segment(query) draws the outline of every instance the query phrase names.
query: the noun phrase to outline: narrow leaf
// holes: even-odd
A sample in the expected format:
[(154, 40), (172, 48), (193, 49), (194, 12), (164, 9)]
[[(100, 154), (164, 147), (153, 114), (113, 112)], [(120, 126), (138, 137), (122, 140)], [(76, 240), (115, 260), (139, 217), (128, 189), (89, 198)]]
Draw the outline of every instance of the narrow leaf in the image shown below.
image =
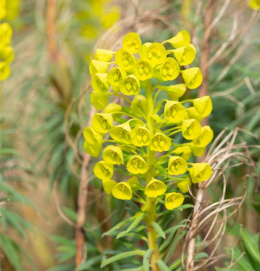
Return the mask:
[(149, 263), (150, 257), (153, 251), (153, 249), (148, 249), (150, 250), (147, 250), (143, 258), (143, 267), (144, 271), (149, 271)]
[(166, 238), (165, 233), (159, 224), (155, 222), (153, 222), (152, 225), (156, 232), (159, 236), (165, 239)]
[(160, 267), (161, 271), (170, 271), (170, 270), (165, 263), (161, 260), (159, 260), (158, 262), (157, 260), (157, 265)]

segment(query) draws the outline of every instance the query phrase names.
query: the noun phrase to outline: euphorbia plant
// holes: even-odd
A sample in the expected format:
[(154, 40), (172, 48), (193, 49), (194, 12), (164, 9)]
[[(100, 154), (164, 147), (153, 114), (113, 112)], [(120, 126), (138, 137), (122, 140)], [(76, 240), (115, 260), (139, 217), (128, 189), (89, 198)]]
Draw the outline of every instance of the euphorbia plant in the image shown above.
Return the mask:
[[(91, 83), (94, 90), (91, 95), (91, 102), (96, 109), (104, 112), (94, 114), (91, 127), (87, 127), (84, 131), (85, 142), (84, 147), (85, 151), (93, 157), (97, 157), (102, 153), (103, 160), (98, 161), (93, 169), (97, 178), (101, 179), (105, 192), (121, 200), (132, 200), (141, 204), (141, 211), (124, 223), (131, 223), (127, 230), (128, 233), (141, 223), (145, 226), (147, 245), (149, 253), (140, 251), (135, 255), (145, 255), (146, 259), (150, 255), (150, 262), (144, 261), (144, 270), (149, 270), (149, 263), (153, 271), (158, 270), (166, 265), (162, 262), (158, 242), (158, 236), (164, 237), (163, 229), (157, 222), (157, 211), (162, 203), (166, 209), (173, 210), (181, 206), (184, 201), (184, 193), (188, 192), (190, 185), (207, 180), (212, 175), (212, 170), (209, 164), (188, 162), (192, 154), (196, 156), (201, 156), (214, 136), (210, 126), (201, 127), (200, 121), (211, 113), (212, 105), (210, 97), (205, 97), (186, 100), (181, 99), (187, 88), (194, 89), (200, 86), (203, 79), (199, 67), (186, 67), (194, 61), (196, 54), (195, 48), (190, 42), (189, 32), (181, 31), (174, 37), (161, 43), (142, 43), (138, 33), (129, 33), (124, 36), (122, 44), (123, 48), (115, 52), (110, 50), (98, 49), (95, 54), (95, 60), (91, 60), (90, 71), (92, 78)], [(122, 106), (113, 103), (107, 104), (111, 95), (116, 95), (126, 100), (127, 106)], [(115, 170), (124, 176), (119, 183), (112, 178)], [(166, 92), (170, 98), (159, 100), (159, 92)], [(183, 83), (176, 83), (172, 82), (178, 77)], [(108, 260), (102, 266), (113, 262)]]

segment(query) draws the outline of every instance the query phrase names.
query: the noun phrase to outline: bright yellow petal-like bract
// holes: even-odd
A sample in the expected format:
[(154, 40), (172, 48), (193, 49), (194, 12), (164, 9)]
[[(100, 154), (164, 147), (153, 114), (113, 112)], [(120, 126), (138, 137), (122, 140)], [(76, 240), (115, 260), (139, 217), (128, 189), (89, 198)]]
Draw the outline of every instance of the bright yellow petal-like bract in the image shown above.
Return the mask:
[(167, 193), (165, 197), (165, 206), (168, 210), (172, 210), (179, 207), (180, 206), (181, 206), (184, 200), (184, 196), (180, 193), (173, 192), (171, 193)]
[(187, 112), (190, 119), (195, 119), (199, 121), (200, 122), (203, 118), (203, 116), (194, 108), (196, 107), (189, 107), (188, 109), (187, 107)]
[(199, 122), (197, 120), (193, 119), (188, 119), (190, 120), (183, 120), (182, 125), (182, 134), (185, 139), (189, 140), (193, 140), (199, 137), (201, 133), (201, 126)]
[(121, 50), (118, 50), (115, 56), (115, 60), (118, 66), (124, 70), (128, 72), (133, 72), (135, 68), (136, 63), (136, 59), (135, 58), (131, 53), (130, 51), (123, 49), (119, 49)]
[(191, 44), (187, 45), (189, 46), (181, 47), (179, 48), (174, 50), (174, 55), (177, 60), (179, 64), (183, 66), (191, 64), (194, 60), (196, 56), (196, 51), (195, 47)]
[(122, 69), (118, 67), (115, 67), (113, 68), (108, 72), (107, 77), (108, 83), (112, 85), (112, 86), (119, 87), (120, 83), (126, 75), (126, 72)]
[(130, 108), (132, 109), (135, 115), (136, 116), (140, 117), (143, 114), (145, 114), (147, 106), (146, 103), (146, 98), (142, 95), (136, 95), (132, 101)]
[(168, 96), (170, 97), (172, 101), (178, 101), (179, 98), (183, 96), (186, 91), (186, 87), (185, 84), (177, 84), (175, 85), (167, 86), (163, 86), (159, 85), (158, 88), (159, 89), (161, 89), (167, 92)]
[(197, 147), (192, 143), (190, 143), (190, 145), (192, 152), (195, 157), (200, 157), (205, 153), (206, 147)]
[(179, 146), (181, 147), (177, 147), (170, 153), (172, 154), (176, 154), (174, 155), (179, 156), (181, 157), (187, 161), (190, 158), (191, 154), (191, 150), (190, 146)]
[(103, 140), (103, 135), (97, 132), (91, 127), (86, 127), (83, 132), (83, 135), (86, 141), (94, 145), (96, 144), (97, 145), (101, 145)]
[(116, 116), (121, 116), (122, 107), (118, 104), (114, 103), (109, 103), (105, 108), (103, 112), (108, 114), (109, 113), (117, 113), (113, 115)]
[(10, 72), (10, 68), (8, 64), (9, 63), (4, 62), (0, 62), (0, 81), (7, 79), (9, 77), (11, 70)]
[(260, 0), (250, 0), (249, 3), (249, 7), (255, 10), (258, 10), (259, 12), (260, 8)]
[(84, 143), (83, 147), (84, 147), (85, 152), (92, 156), (93, 157), (98, 157), (100, 154), (102, 147), (102, 145), (94, 144), (90, 142), (85, 140)]
[(152, 66), (153, 67), (154, 67), (160, 64), (164, 63), (167, 57), (167, 52), (164, 46), (159, 43), (153, 43), (149, 45), (144, 55), (144, 59), (148, 61)]
[(115, 53), (116, 52), (110, 51), (112, 50), (101, 49), (97, 49), (95, 55), (95, 60), (107, 62), (111, 61), (112, 58)]
[(11, 46), (7, 45), (1, 46), (1, 43), (0, 45), (0, 59), (5, 62), (7, 63), (11, 63), (14, 59), (15, 58), (13, 48)]
[(102, 183), (104, 190), (108, 195), (112, 193), (113, 186), (114, 187), (117, 183), (117, 182), (111, 179), (104, 179), (103, 178)]
[(100, 133), (104, 134), (108, 132), (112, 129), (113, 123), (113, 119), (111, 114), (96, 113), (93, 117), (92, 122), (92, 126), (94, 130)]
[(110, 131), (110, 136), (115, 140), (118, 142), (121, 142), (125, 144), (130, 144), (131, 138), (130, 139), (131, 128), (128, 121), (126, 123), (116, 126)]
[(11, 26), (7, 23), (3, 23), (1, 24), (0, 25), (0, 34), (1, 46), (6, 45), (7, 45), (10, 43), (12, 36), (12, 32), (13, 34)]
[(135, 146), (141, 147), (144, 146), (148, 146), (151, 142), (151, 135), (149, 130), (145, 127), (135, 127), (131, 132), (130, 137), (131, 135), (131, 143)]
[(93, 91), (92, 90), (91, 97), (91, 102), (94, 107), (98, 110), (103, 110), (106, 106), (108, 102), (109, 98), (109, 94), (105, 92)]
[(141, 40), (138, 34), (133, 32), (125, 35), (122, 42), (123, 48), (128, 50), (129, 51), (133, 54), (137, 53), (140, 49), (142, 44), (141, 41)]
[(102, 92), (105, 92), (109, 90), (109, 84), (107, 80), (107, 73), (97, 73), (93, 75), (91, 80), (91, 84), (94, 90)]
[(153, 69), (149, 62), (145, 60), (141, 59), (137, 61), (134, 75), (140, 80), (142, 81), (147, 80), (151, 78), (152, 78), (153, 74)]
[(180, 71), (180, 67), (176, 60), (174, 58), (168, 57), (167, 58), (163, 64), (158, 66), (158, 68), (156, 67), (157, 74), (159, 70), (159, 76), (163, 81), (167, 81), (174, 80), (179, 75)]
[(124, 164), (124, 160), (123, 155), (121, 148), (117, 146), (110, 145), (106, 147), (103, 152), (103, 159), (107, 162), (113, 164), (118, 164), (116, 165)]
[(193, 68), (187, 69), (182, 71), (182, 76), (184, 80), (186, 86), (190, 89), (194, 89), (200, 86), (203, 80), (203, 77), (199, 68), (195, 67)]
[(164, 194), (167, 189), (167, 187), (162, 181), (152, 178), (150, 182), (147, 185), (145, 189), (145, 193), (148, 197), (152, 197), (153, 198)]
[(193, 102), (194, 107), (201, 116), (204, 117), (208, 116), (212, 111), (212, 102), (210, 97), (209, 96), (205, 96), (203, 97), (194, 99)]
[(113, 175), (113, 164), (111, 164), (107, 162), (103, 161), (99, 161), (94, 167), (94, 173), (96, 176), (98, 178), (103, 180), (104, 179), (110, 179)]
[(210, 126), (203, 126), (201, 130), (201, 135), (193, 141), (193, 145), (196, 147), (206, 147), (212, 140), (214, 135), (212, 129), (211, 130)]
[(149, 168), (148, 165), (143, 158), (139, 155), (133, 155), (129, 160), (127, 164), (127, 169), (130, 173), (135, 174), (143, 174), (147, 172)]
[(131, 95), (138, 95), (140, 90), (140, 81), (133, 75), (128, 75), (130, 76), (126, 76), (121, 82), (119, 86), (120, 92), (121, 92), (126, 95), (130, 96)]
[(171, 138), (168, 137), (162, 133), (156, 133), (152, 138), (152, 140), (150, 146), (149, 146), (151, 150), (160, 152), (167, 151), (171, 148)]
[(188, 170), (188, 166), (187, 163), (182, 157), (178, 156), (171, 156), (168, 163), (168, 174), (171, 175), (176, 175), (183, 174)]
[(123, 200), (130, 200), (132, 197), (132, 192), (130, 184), (126, 182), (120, 182), (114, 186), (112, 190), (112, 194), (115, 198)]
[(164, 108), (164, 113), (165, 119), (169, 121), (177, 124), (182, 122), (183, 119), (187, 119), (188, 117), (188, 115), (185, 107), (180, 103), (176, 101), (167, 101)]
[(96, 73), (106, 73), (110, 64), (106, 62), (94, 60), (93, 59), (90, 63), (89, 68), (90, 75), (94, 75)]
[(187, 46), (189, 45), (191, 40), (190, 38), (190, 34), (186, 31), (180, 31), (177, 35), (173, 37), (169, 40), (165, 41), (168, 42), (175, 48), (179, 48), (182, 47)]
[(189, 190), (190, 185), (191, 187), (191, 182), (189, 177), (177, 183), (177, 187), (181, 190), (182, 193), (187, 193)]
[(212, 174), (212, 170), (211, 166), (207, 163), (193, 163), (191, 168), (189, 168), (189, 171), (191, 179), (193, 183), (199, 183), (205, 181), (210, 178)]

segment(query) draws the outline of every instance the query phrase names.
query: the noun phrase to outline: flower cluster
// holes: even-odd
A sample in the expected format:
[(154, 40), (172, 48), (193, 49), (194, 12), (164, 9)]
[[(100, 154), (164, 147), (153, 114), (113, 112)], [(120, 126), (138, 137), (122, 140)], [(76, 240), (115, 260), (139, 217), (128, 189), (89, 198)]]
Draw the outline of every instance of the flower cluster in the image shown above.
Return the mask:
[[(173, 209), (179, 207), (184, 201), (183, 193), (187, 192), (191, 183), (198, 183), (206, 180), (212, 175), (212, 169), (208, 163), (192, 163), (188, 162), (192, 154), (196, 156), (201, 156), (213, 138), (213, 130), (208, 126), (201, 126), (200, 121), (212, 112), (212, 100), (207, 96), (200, 98), (185, 100), (181, 100), (187, 89), (194, 89), (200, 86), (203, 78), (199, 67), (186, 67), (192, 63), (196, 55), (195, 47), (190, 43), (190, 36), (188, 32), (182, 30), (174, 37), (161, 43), (142, 43), (138, 33), (129, 33), (123, 37), (122, 48), (117, 51), (98, 49), (95, 54), (95, 59), (91, 61), (89, 69), (92, 77), (91, 82), (93, 89), (91, 96), (91, 102), (96, 109), (104, 112), (94, 114), (92, 125), (84, 129), (84, 150), (93, 157), (98, 157), (103, 149), (102, 155), (103, 159), (95, 164), (94, 171), (97, 178), (101, 179), (105, 192), (125, 201), (131, 199), (133, 194), (141, 198), (145, 195), (149, 198), (155, 198), (165, 194), (165, 205), (167, 209)], [(111, 95), (118, 95), (130, 103), (128, 107), (108, 102)], [(115, 171), (127, 176), (126, 180), (118, 183), (112, 179)], [(158, 94), (164, 90), (170, 98), (158, 101)], [(175, 143), (176, 137), (183, 138), (183, 143)], [(184, 83), (172, 84), (175, 79)]]

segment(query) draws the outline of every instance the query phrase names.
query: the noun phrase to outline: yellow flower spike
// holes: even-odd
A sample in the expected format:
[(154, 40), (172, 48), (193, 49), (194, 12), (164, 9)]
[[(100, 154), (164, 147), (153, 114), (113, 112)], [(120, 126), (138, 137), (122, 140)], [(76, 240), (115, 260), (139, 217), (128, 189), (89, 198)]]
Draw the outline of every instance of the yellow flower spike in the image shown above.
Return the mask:
[(166, 41), (164, 42), (167, 42), (171, 44), (174, 48), (178, 48), (183, 47), (189, 45), (191, 40), (190, 38), (190, 34), (186, 31), (180, 31), (177, 35)]
[(112, 193), (113, 186), (114, 187), (117, 183), (117, 182), (111, 179), (103, 179), (102, 182), (103, 187), (106, 194), (108, 194), (108, 195)]
[(100, 113), (96, 113), (93, 117), (92, 122), (92, 126), (94, 130), (100, 133), (104, 134), (108, 132), (112, 129), (113, 123), (113, 119), (111, 114)]
[(143, 174), (147, 172), (149, 168), (148, 165), (143, 158), (139, 155), (133, 155), (129, 160), (127, 164), (127, 169), (130, 173), (135, 174)]
[(185, 139), (189, 140), (193, 140), (200, 136), (201, 132), (201, 126), (199, 122), (197, 120), (193, 119), (188, 119), (190, 120), (183, 120), (182, 125), (182, 134)]
[(152, 140), (150, 146), (149, 145), (150, 150), (156, 151), (160, 152), (167, 151), (171, 148), (171, 138), (170, 138), (165, 135), (161, 133), (156, 133), (152, 138)]
[(149, 42), (147, 42), (143, 44), (140, 49), (139, 54), (141, 59), (145, 59), (147, 53), (148, 47), (153, 43)]
[(190, 89), (194, 89), (200, 86), (203, 80), (203, 77), (199, 68), (195, 67), (193, 68), (187, 69), (182, 71), (182, 76), (184, 80), (186, 86)]
[(110, 131), (110, 134), (111, 138), (112, 138), (118, 142), (121, 142), (125, 144), (130, 144), (131, 140), (130, 136), (131, 130), (129, 123), (130, 122), (126, 122), (126, 123), (116, 126)]
[(134, 176), (132, 177), (127, 180), (127, 184), (128, 182), (133, 190), (144, 190), (144, 189), (137, 176)]
[(109, 89), (109, 84), (107, 80), (107, 73), (97, 73), (93, 75), (91, 80), (91, 84), (94, 90), (102, 92), (107, 92)]
[(158, 43), (152, 43), (147, 49), (146, 53), (145, 51), (144, 59), (148, 61), (152, 66), (153, 67), (154, 67), (160, 64), (164, 63), (167, 57), (167, 52), (165, 48), (162, 44)]
[(144, 81), (148, 79), (152, 78), (153, 74), (153, 69), (149, 62), (141, 59), (137, 61), (134, 75), (139, 79), (139, 80)]
[(8, 45), (10, 43), (12, 36), (12, 30), (11, 26), (7, 23), (3, 23), (1, 24), (0, 25), (0, 34), (1, 46), (6, 45)]
[(0, 81), (4, 80), (8, 78), (10, 74), (10, 68), (8, 64), (9, 63), (4, 62), (0, 62)]
[(117, 146), (110, 145), (106, 147), (103, 152), (103, 159), (107, 162), (113, 164), (119, 165), (124, 164), (124, 160), (123, 155), (121, 148)]
[(90, 75), (94, 75), (96, 73), (106, 73), (110, 64), (110, 63), (105, 62), (103, 61), (91, 60), (89, 67), (89, 69)]
[(168, 96), (174, 101), (178, 101), (179, 98), (183, 96), (186, 91), (186, 87), (185, 84), (175, 84), (177, 85), (167, 86), (157, 86), (159, 90), (160, 89), (161, 89), (167, 92)]
[(194, 60), (196, 56), (196, 51), (195, 47), (191, 44), (187, 45), (189, 46), (181, 47), (179, 48), (174, 50), (174, 55), (180, 65), (183, 66), (191, 64)]
[(127, 74), (126, 73), (124, 70), (118, 67), (115, 67), (111, 69), (108, 73), (107, 77), (108, 83), (112, 85), (114, 87), (119, 87), (120, 83)]
[(187, 111), (189, 118), (198, 120), (200, 122), (203, 118), (203, 116), (194, 108), (196, 107), (189, 107), (191, 108), (187, 108)]
[(2, 47), (0, 44), (0, 59), (5, 62), (10, 63), (13, 61), (15, 56), (14, 57), (14, 52), (12, 47), (10, 46), (6, 46)]
[(250, 0), (249, 5), (249, 7), (255, 10), (260, 10), (260, 1), (258, 0)]
[(181, 123), (182, 120), (188, 118), (188, 115), (185, 107), (180, 103), (176, 101), (167, 101), (164, 108), (164, 113), (165, 119), (175, 123)]
[(126, 34), (123, 39), (122, 44), (123, 48), (129, 51), (133, 54), (137, 53), (140, 49), (142, 44), (139, 35), (136, 33), (131, 32), (131, 33)]
[(133, 75), (128, 75), (130, 76), (126, 76), (121, 82), (119, 88), (122, 93), (128, 96), (133, 95), (138, 95), (140, 90), (140, 81)]
[(98, 110), (103, 110), (106, 106), (108, 102), (109, 98), (109, 94), (105, 92), (93, 91), (92, 90), (91, 97), (91, 104)]
[(212, 170), (211, 166), (207, 163), (193, 163), (191, 168), (189, 168), (189, 171), (191, 179), (193, 183), (199, 183), (205, 181), (210, 178), (212, 174)]
[(174, 80), (179, 75), (180, 71), (180, 67), (176, 60), (174, 58), (168, 57), (162, 65), (157, 68), (156, 69), (157, 72), (159, 68), (160, 70), (160, 77), (163, 81), (167, 81)]
[(135, 127), (131, 132), (130, 134), (131, 138), (131, 142), (134, 146), (143, 147), (141, 146), (146, 146), (150, 145), (151, 141), (151, 136), (150, 132), (147, 128), (143, 127)]
[(114, 186), (112, 190), (112, 194), (115, 198), (123, 200), (130, 200), (132, 197), (132, 192), (130, 184), (126, 182), (120, 182)]
[(193, 141), (194, 148), (195, 147), (200, 147), (198, 148), (206, 147), (212, 140), (214, 135), (212, 129), (211, 130), (210, 126), (203, 126), (201, 130), (201, 135)]
[(111, 61), (112, 58), (115, 53), (116, 52), (110, 51), (112, 50), (101, 49), (97, 49), (94, 58), (95, 56), (95, 60), (107, 62)]
[(191, 155), (191, 147), (189, 146), (180, 146), (182, 147), (178, 147), (174, 149), (171, 153), (181, 157), (187, 161), (187, 159), (188, 161)]
[(134, 71), (136, 63), (136, 59), (135, 58), (129, 51), (124, 49), (119, 49), (121, 50), (118, 50), (115, 56), (115, 61), (118, 65), (121, 68), (126, 71), (130, 72)]
[(177, 187), (181, 190), (182, 193), (187, 193), (189, 190), (190, 185), (191, 187), (191, 183), (190, 178), (187, 178), (177, 183)]
[(145, 115), (147, 105), (146, 104), (146, 97), (145, 97), (142, 95), (136, 95), (132, 101), (130, 108), (132, 109), (135, 115), (140, 117), (142, 114), (143, 112)]
[(98, 157), (100, 154), (102, 146), (102, 144), (98, 145), (99, 144), (94, 144), (90, 142), (85, 140), (84, 143), (83, 147), (84, 147), (85, 152), (92, 156), (93, 157)]
[(94, 173), (96, 176), (98, 178), (103, 180), (104, 179), (110, 179), (113, 175), (113, 164), (111, 164), (107, 162), (103, 161), (99, 161), (94, 167)]
[(212, 109), (212, 102), (210, 97), (209, 96), (205, 96), (203, 97), (194, 99), (193, 102), (193, 104), (198, 113), (201, 114), (202, 117), (206, 117), (207, 116), (211, 113)]
[(182, 157), (178, 156), (171, 156), (168, 163), (168, 174), (171, 175), (175, 175), (184, 174), (188, 169), (188, 165), (187, 163)]
[(184, 196), (180, 193), (173, 192), (171, 193), (167, 193), (165, 197), (165, 206), (168, 210), (172, 210), (177, 208), (182, 205), (182, 204), (184, 201)]
[(149, 197), (155, 198), (156, 197), (164, 194), (167, 189), (167, 186), (163, 182), (156, 179), (152, 178), (150, 182), (147, 185), (145, 189), (145, 194)]
[(91, 127), (86, 127), (83, 131), (83, 135), (86, 141), (94, 145), (96, 144), (97, 145), (101, 145), (103, 140), (103, 135), (97, 132)]
[(193, 145), (195, 144), (191, 143), (190, 145), (193, 155), (197, 157), (201, 157), (205, 152), (206, 151), (206, 147), (197, 147)]

